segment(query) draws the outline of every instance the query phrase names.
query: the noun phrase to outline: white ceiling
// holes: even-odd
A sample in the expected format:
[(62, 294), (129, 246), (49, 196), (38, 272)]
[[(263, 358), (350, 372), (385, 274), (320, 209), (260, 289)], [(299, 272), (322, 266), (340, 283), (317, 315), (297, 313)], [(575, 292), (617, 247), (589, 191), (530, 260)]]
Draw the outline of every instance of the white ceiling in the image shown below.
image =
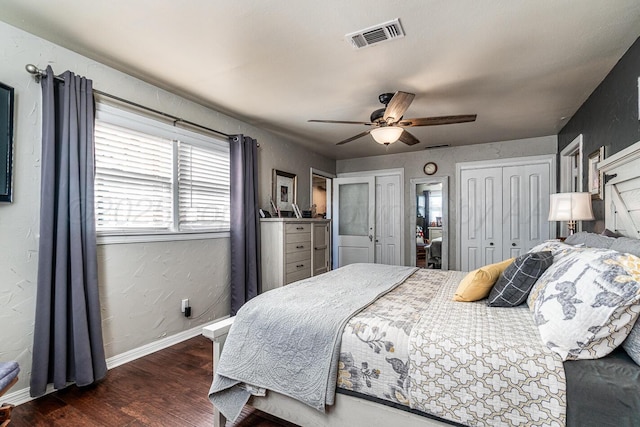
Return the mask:
[[(557, 134), (640, 34), (640, 0), (322, 0), (189, 0), (121, 0), (99, 1), (77, 0), (0, 0), (0, 20), (247, 122), (291, 138), (329, 157), (338, 159), (421, 150), (430, 145), (462, 145)], [(404, 118), (478, 113), (477, 122), (409, 129), (422, 142), (412, 147), (399, 143), (386, 147), (376, 144), (369, 135), (337, 148), (334, 143), (366, 130), (365, 126), (309, 123), (308, 119), (368, 121), (370, 113), (381, 106), (376, 97), (381, 93), (401, 90), (417, 94)], [(355, 51), (343, 35), (399, 17), (407, 37)]]

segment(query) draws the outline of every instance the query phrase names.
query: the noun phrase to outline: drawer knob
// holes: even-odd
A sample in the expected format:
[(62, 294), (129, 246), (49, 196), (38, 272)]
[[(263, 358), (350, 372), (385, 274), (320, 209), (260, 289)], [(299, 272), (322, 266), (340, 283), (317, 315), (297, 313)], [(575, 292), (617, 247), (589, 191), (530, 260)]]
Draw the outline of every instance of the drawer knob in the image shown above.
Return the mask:
[(304, 227), (303, 227), (299, 226), (301, 227), (296, 227), (297, 230), (304, 230)]
[(298, 268), (304, 267), (304, 264), (300, 264), (295, 266)]
[(298, 249), (304, 248), (304, 245), (299, 245), (295, 247)]

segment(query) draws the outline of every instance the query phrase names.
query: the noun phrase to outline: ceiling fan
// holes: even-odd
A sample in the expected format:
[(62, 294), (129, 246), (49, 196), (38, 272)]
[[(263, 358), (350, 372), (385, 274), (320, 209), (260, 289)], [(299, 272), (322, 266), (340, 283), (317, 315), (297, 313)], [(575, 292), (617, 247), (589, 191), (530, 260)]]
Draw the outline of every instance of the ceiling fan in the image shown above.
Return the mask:
[(308, 122), (344, 124), (358, 124), (372, 127), (373, 128), (339, 142), (335, 145), (342, 145), (367, 135), (371, 133), (372, 137), (380, 144), (388, 145), (399, 140), (408, 145), (414, 145), (421, 142), (403, 127), (429, 126), (471, 122), (476, 120), (477, 114), (403, 119), (404, 114), (414, 99), (415, 94), (399, 91), (394, 93), (382, 93), (378, 98), (385, 107), (374, 111), (370, 117), (370, 122), (323, 120), (308, 120)]

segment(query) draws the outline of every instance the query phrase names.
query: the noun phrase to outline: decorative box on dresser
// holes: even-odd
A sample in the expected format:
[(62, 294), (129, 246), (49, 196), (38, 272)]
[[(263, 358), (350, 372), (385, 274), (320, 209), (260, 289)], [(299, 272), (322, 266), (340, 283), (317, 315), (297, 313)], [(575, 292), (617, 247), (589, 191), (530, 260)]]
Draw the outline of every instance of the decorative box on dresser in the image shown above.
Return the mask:
[(330, 220), (324, 219), (270, 218), (264, 218), (260, 220), (261, 226), (261, 254), (262, 292), (267, 291), (300, 280), (323, 273), (329, 270), (331, 265)]

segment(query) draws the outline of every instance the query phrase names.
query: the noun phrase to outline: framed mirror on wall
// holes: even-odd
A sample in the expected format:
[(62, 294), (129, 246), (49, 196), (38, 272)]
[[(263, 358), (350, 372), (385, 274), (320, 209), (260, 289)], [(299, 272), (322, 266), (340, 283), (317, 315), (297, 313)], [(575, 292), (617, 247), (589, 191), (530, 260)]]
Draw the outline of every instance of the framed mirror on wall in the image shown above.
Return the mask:
[(0, 202), (12, 202), (12, 179), (13, 157), (13, 130), (14, 108), (14, 89), (0, 82)]

